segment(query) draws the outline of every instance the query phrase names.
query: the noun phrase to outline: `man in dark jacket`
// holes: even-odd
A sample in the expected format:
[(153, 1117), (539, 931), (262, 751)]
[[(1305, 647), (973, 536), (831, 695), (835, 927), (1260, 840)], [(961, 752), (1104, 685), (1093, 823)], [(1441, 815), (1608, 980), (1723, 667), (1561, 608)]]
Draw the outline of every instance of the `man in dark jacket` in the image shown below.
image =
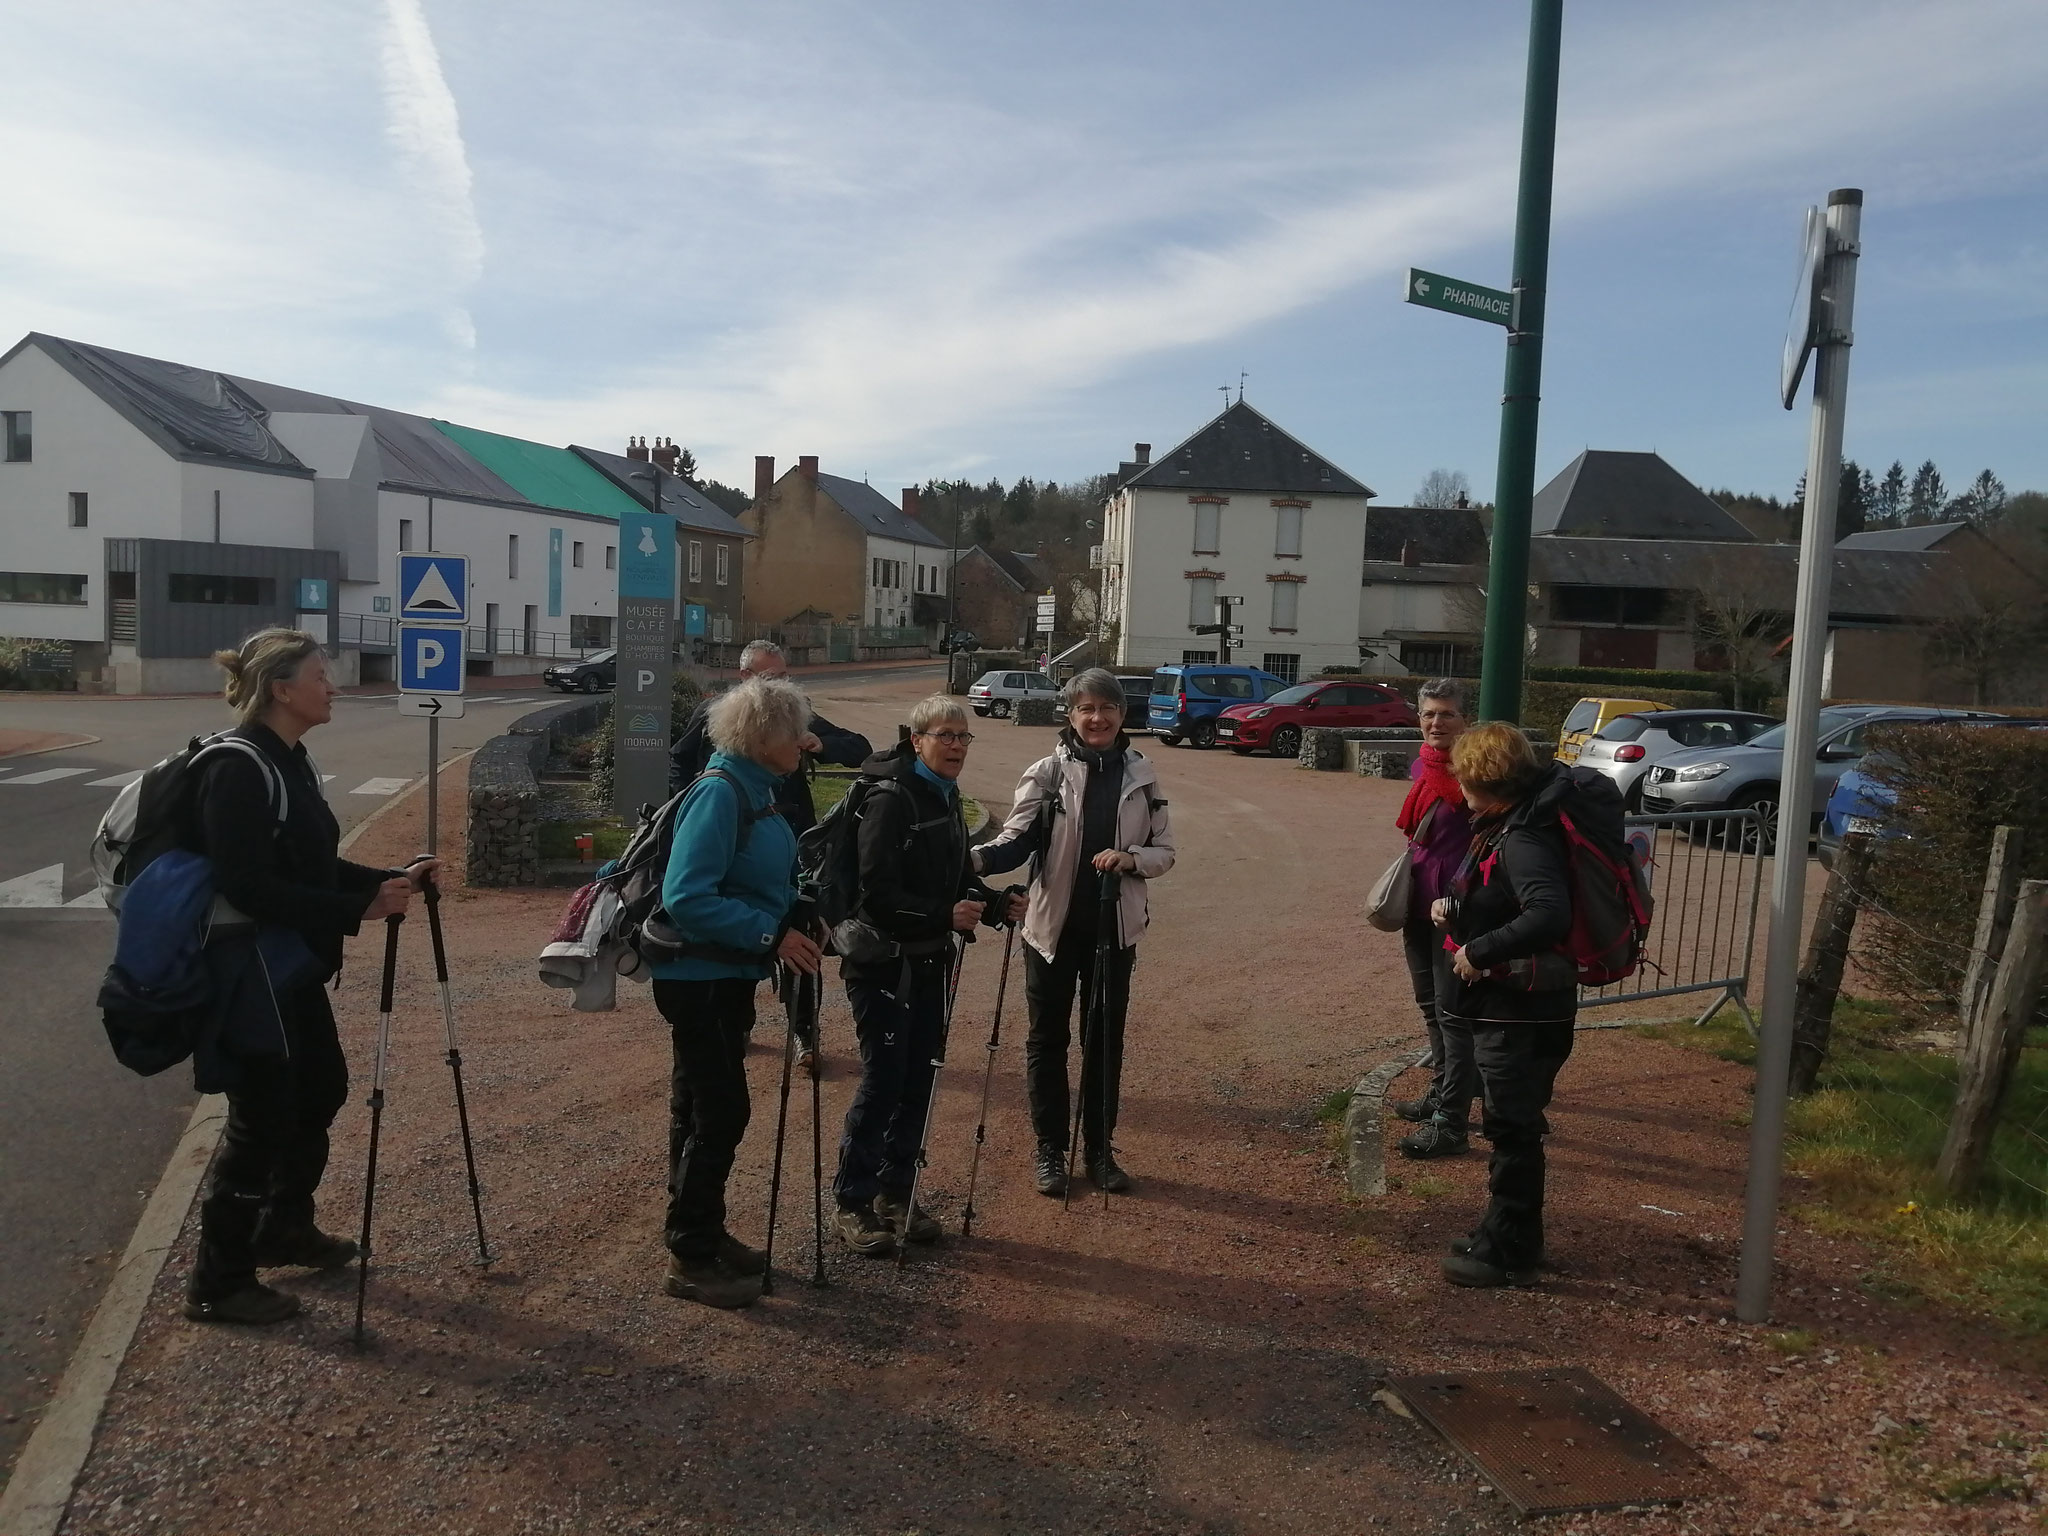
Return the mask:
[(922, 701), (912, 712), (908, 739), (862, 764), (863, 776), (872, 782), (858, 811), (858, 896), (851, 919), (834, 935), (862, 1059), (862, 1080), (845, 1120), (834, 1187), (838, 1208), (833, 1230), (857, 1253), (887, 1256), (899, 1240), (933, 1242), (939, 1225), (913, 1203), (912, 1193), (937, 1060), (942, 1056), (955, 933), (969, 934), (979, 921), (997, 925), (1016, 904), (987, 889), (973, 873), (956, 782), (972, 738), (967, 715), (957, 701), (940, 694)]
[[(845, 767), (858, 767), (873, 751), (869, 740), (858, 733), (839, 728), (815, 713), (810, 719), (808, 735), (800, 742), (808, 759)], [(710, 698), (698, 704), (671, 749), (671, 765), (668, 788), (673, 797), (701, 773), (712, 752), (706, 726)], [(776, 799), (785, 820), (799, 837), (817, 821), (811, 798), (808, 763), (781, 781)], [(789, 669), (781, 649), (769, 641), (753, 641), (741, 650), (739, 678), (781, 678)]]

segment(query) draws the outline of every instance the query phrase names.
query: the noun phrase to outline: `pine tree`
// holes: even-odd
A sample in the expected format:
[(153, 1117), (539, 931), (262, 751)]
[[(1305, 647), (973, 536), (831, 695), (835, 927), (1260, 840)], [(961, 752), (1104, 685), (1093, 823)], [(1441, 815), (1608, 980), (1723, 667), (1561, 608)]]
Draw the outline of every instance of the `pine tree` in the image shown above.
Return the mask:
[(1837, 542), (1851, 534), (1862, 531), (1866, 524), (1868, 505), (1865, 488), (1870, 476), (1852, 459), (1844, 459), (1841, 465), (1838, 489), (1838, 502), (1835, 520), (1835, 538)]
[(1992, 522), (1999, 519), (2007, 506), (2008, 496), (2005, 484), (1987, 467), (1973, 480), (1968, 488), (1957, 499), (1958, 509), (1965, 518), (1974, 521)]
[(1873, 501), (1872, 522), (1882, 526), (1898, 526), (1903, 520), (1907, 496), (1906, 476), (1901, 462), (1895, 459), (1879, 483)]
[(1933, 523), (1947, 503), (1945, 483), (1932, 459), (1926, 461), (1914, 472), (1907, 500), (1905, 521), (1908, 525), (1917, 526)]

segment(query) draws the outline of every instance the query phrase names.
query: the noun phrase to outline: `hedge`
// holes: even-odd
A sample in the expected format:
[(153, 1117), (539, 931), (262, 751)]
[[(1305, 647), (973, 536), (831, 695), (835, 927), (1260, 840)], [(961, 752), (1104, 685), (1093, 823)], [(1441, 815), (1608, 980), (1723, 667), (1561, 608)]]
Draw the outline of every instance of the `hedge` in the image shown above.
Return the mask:
[(1527, 680), (1584, 685), (1585, 694), (1622, 694), (1635, 697), (1637, 689), (1658, 689), (1714, 693), (1718, 703), (1726, 704), (1732, 696), (1734, 681), (1731, 673), (1672, 669), (1667, 670), (1583, 667), (1539, 667), (1529, 667), (1526, 673)]
[(1943, 725), (1873, 727), (1870, 744), (1885, 757), (1865, 759), (1869, 773), (1897, 794), (1890, 825), (1902, 835), (1878, 841), (1865, 912), (1872, 919), (1858, 945), (1858, 963), (1887, 991), (1921, 1008), (1954, 1005), (1971, 946), (1994, 829), (2009, 824), (2022, 833), (2021, 877), (2048, 877), (2048, 731)]

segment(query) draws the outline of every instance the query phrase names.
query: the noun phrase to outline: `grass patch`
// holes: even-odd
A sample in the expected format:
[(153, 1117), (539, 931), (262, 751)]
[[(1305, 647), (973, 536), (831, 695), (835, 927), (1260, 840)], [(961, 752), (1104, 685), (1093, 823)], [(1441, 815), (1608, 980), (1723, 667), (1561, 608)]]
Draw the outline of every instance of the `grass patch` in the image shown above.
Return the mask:
[(1797, 1358), (1811, 1353), (1818, 1346), (1818, 1336), (1810, 1330), (1795, 1328), (1769, 1335), (1768, 1345), (1779, 1354), (1788, 1358)]
[(1342, 1124), (1353, 1095), (1351, 1088), (1334, 1090), (1322, 1100), (1315, 1113), (1316, 1120), (1323, 1124)]
[(1432, 1199), (1447, 1196), (1455, 1192), (1456, 1187), (1451, 1181), (1431, 1175), (1411, 1175), (1402, 1182), (1405, 1192), (1422, 1199)]
[[(2025, 1335), (2048, 1339), (2048, 1153), (2023, 1128), (2048, 1126), (2048, 1049), (2030, 1040), (2021, 1055), (1976, 1198), (1952, 1202), (1933, 1179), (1954, 1103), (1957, 1065), (1952, 1055), (1911, 1044), (1912, 1022), (1885, 1004), (1843, 997), (1836, 1007), (1829, 1056), (1815, 1094), (1793, 1101), (1787, 1123), (1789, 1165), (1808, 1177), (1814, 1200), (1805, 1213), (1815, 1226), (1866, 1241), (1883, 1256), (1862, 1281), (1865, 1292), (1888, 1299), (1918, 1301), (1990, 1316)], [(1702, 1028), (1659, 1025), (1637, 1033), (1708, 1052), (1726, 1060), (1753, 1065), (1755, 1052), (1740, 1025), (1717, 1022)]]

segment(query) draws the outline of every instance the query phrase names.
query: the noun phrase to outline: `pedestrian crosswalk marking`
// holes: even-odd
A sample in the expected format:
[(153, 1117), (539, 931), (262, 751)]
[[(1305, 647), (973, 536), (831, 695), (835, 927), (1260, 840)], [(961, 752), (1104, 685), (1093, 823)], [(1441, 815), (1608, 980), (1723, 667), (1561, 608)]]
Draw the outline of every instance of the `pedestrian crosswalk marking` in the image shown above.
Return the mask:
[(127, 772), (119, 773), (88, 781), (88, 787), (123, 787), (142, 776), (146, 770), (139, 769)]
[(102, 892), (96, 886), (75, 898), (63, 904), (70, 908), (104, 908), (106, 904)]
[(351, 791), (352, 794), (386, 796), (393, 794), (404, 788), (412, 781), (408, 778), (398, 778), (380, 777), (367, 780)]
[(52, 768), (0, 781), (12, 785), (30, 785), (47, 783), (92, 772), (90, 768), (76, 767)]
[(0, 883), (0, 908), (56, 907), (63, 904), (62, 893), (64, 866), (58, 863)]

